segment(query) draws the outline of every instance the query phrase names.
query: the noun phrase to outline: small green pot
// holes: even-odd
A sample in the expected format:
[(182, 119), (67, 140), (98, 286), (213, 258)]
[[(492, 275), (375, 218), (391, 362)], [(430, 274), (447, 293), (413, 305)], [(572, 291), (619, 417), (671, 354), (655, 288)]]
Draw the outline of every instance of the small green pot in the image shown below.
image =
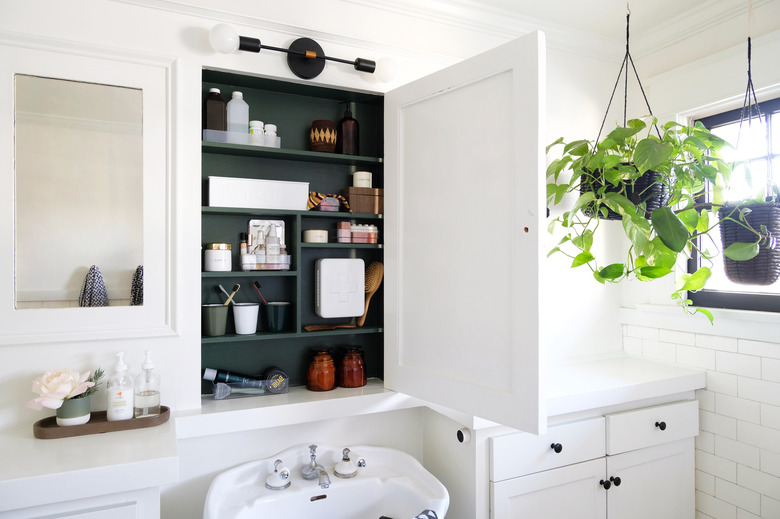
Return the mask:
[(60, 426), (66, 426), (81, 425), (89, 422), (91, 416), (90, 409), (90, 396), (79, 398), (64, 400), (62, 406), (56, 410), (56, 423)]

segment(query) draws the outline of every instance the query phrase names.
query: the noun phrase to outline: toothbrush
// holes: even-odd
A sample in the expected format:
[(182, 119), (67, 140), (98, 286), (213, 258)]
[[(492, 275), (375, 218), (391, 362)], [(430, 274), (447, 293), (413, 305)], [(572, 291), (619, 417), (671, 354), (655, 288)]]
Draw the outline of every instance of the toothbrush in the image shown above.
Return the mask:
[[(215, 288), (215, 289), (220, 291), (225, 294), (229, 299), (231, 297), (230, 294), (230, 293), (227, 292), (221, 284), (216, 287)], [(233, 301), (232, 304), (235, 304)]]
[(240, 284), (236, 284), (233, 288), (232, 292), (229, 296), (227, 301), (225, 302), (223, 306), (226, 306), (231, 303), (234, 296), (240, 288)]
[(260, 289), (261, 285), (256, 281), (254, 281), (253, 284), (253, 286), (262, 300), (264, 304), (268, 304), (266, 300), (260, 291)]

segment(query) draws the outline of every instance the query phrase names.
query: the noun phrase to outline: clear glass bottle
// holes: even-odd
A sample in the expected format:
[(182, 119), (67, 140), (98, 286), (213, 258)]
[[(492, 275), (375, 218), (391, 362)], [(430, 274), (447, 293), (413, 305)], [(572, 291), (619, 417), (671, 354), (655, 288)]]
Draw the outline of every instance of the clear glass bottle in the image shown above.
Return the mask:
[(142, 365), (142, 371), (136, 378), (134, 398), (134, 417), (137, 418), (158, 416), (160, 413), (160, 376), (154, 372), (154, 365), (151, 360), (150, 352), (147, 349), (145, 361)]
[(109, 378), (107, 382), (107, 421), (116, 421), (125, 420), (133, 418), (133, 379), (127, 372), (127, 365), (123, 360), (124, 352), (117, 353), (117, 362), (114, 368), (114, 372)]

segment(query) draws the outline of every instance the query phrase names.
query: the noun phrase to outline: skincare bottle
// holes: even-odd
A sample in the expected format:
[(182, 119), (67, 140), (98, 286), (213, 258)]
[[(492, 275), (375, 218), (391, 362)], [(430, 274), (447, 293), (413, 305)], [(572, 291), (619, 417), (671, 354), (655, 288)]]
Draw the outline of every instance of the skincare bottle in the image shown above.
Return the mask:
[(243, 94), (239, 91), (233, 91), (231, 100), (227, 104), (227, 131), (247, 134), (249, 130), (249, 106), (243, 99)]
[(359, 155), (359, 127), (358, 123), (352, 116), (351, 103), (346, 103), (347, 107), (344, 116), (339, 122), (337, 128), (337, 132), (336, 153), (351, 155)]
[(218, 88), (211, 88), (207, 97), (204, 103), (203, 124), (204, 129), (218, 130), (225, 131), (227, 128), (226, 103), (222, 97)]
[(131, 376), (127, 372), (127, 366), (123, 358), (124, 352), (117, 353), (117, 362), (114, 368), (114, 372), (107, 381), (107, 421), (113, 421), (126, 420), (133, 418), (133, 381)]
[(147, 349), (145, 361), (142, 365), (142, 371), (136, 378), (134, 401), (134, 417), (137, 418), (158, 416), (160, 413), (160, 376), (153, 371), (154, 365), (151, 360), (150, 352)]

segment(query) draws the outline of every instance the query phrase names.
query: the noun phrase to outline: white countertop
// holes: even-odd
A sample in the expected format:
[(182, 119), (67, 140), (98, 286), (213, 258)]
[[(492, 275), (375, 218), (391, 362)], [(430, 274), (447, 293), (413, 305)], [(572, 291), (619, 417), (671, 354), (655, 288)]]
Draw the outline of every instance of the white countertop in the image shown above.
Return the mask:
[(0, 512), (34, 506), (173, 484), (178, 480), (178, 456), (174, 422), (170, 421), (155, 427), (55, 439), (38, 439), (33, 436), (32, 424), (3, 430), (0, 437)]

